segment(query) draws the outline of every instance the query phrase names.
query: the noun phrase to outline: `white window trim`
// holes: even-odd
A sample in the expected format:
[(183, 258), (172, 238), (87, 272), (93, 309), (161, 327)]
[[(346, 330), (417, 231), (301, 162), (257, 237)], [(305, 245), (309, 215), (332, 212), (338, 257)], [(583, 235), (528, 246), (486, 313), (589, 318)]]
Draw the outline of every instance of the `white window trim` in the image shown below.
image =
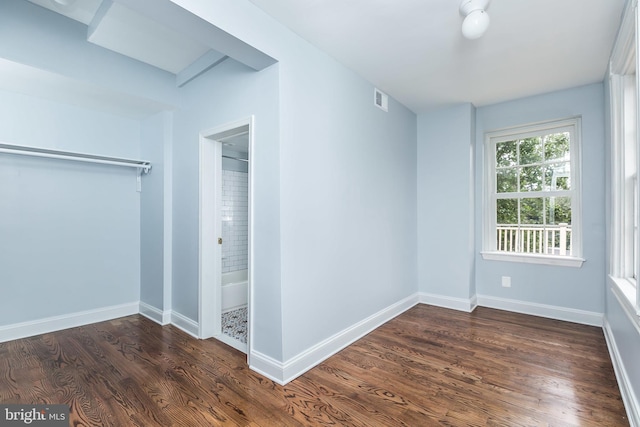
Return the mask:
[(551, 265), (558, 266), (573, 267), (580, 268), (585, 261), (585, 259), (579, 257), (571, 256), (544, 255), (540, 254), (516, 253), (510, 253), (499, 251), (482, 251), (481, 254), (484, 260), (490, 260), (525, 263)]
[[(624, 96), (625, 80), (633, 71), (635, 76), (636, 129), (640, 123), (640, 113), (638, 93), (640, 89), (639, 71), (637, 17), (638, 15), (637, 2), (632, 0), (627, 7), (614, 47), (610, 64), (611, 154), (611, 194), (610, 265), (609, 278), (612, 290), (627, 314), (640, 330), (640, 292), (628, 259), (630, 250), (632, 249), (636, 256), (640, 255), (640, 244), (636, 241), (636, 247), (629, 249), (629, 239), (624, 236), (629, 224), (629, 208), (625, 195), (629, 190), (624, 168), (625, 150), (625, 127), (624, 112), (625, 100)], [(637, 139), (640, 132), (636, 132), (636, 167), (640, 167), (640, 152)]]
[[(580, 148), (581, 142), (581, 117), (574, 117), (565, 119), (547, 121), (489, 132), (485, 136), (484, 152), (485, 156), (484, 162), (485, 178), (483, 189), (483, 249), (481, 253), (483, 259), (571, 267), (580, 268), (585, 260), (582, 256), (581, 186), (580, 171), (582, 165)], [(572, 236), (573, 256), (565, 256), (504, 252), (497, 251), (495, 234), (496, 226), (496, 213), (495, 150), (495, 143), (519, 138), (537, 133), (547, 133), (551, 131), (557, 131), (571, 130), (572, 136), (570, 143), (571, 161), (572, 209)]]
[(635, 304), (634, 304), (637, 292), (634, 284), (632, 284), (630, 280), (623, 278), (615, 277), (610, 274), (609, 279), (612, 284), (611, 288), (627, 315), (635, 324), (637, 328), (640, 328), (640, 312)]

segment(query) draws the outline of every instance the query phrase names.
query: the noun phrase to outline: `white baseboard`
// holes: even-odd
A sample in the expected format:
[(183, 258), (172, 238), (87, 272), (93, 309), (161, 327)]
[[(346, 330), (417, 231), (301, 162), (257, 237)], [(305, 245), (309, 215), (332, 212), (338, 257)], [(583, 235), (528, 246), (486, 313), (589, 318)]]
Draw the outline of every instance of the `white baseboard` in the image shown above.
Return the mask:
[(4, 326), (0, 326), (0, 342), (4, 342), (57, 331), (115, 319), (136, 314), (141, 314), (153, 321), (163, 326), (170, 323), (198, 339), (198, 323), (175, 311), (162, 311), (146, 303), (134, 302), (73, 313)]
[(199, 326), (197, 322), (175, 311), (170, 310), (164, 311), (143, 302), (139, 302), (139, 313), (153, 321), (163, 326), (171, 324), (192, 336), (199, 339)]
[(418, 294), (420, 303), (467, 312), (471, 312), (477, 307), (477, 302), (475, 294), (472, 298), (466, 299), (422, 292)]
[(572, 322), (582, 324), (602, 327), (604, 319), (603, 313), (593, 312), (563, 307), (535, 303), (483, 295), (477, 295), (477, 301), (479, 306), (498, 309), (525, 314)]
[(0, 342), (3, 342), (66, 329), (90, 324), (114, 319), (139, 313), (139, 302), (135, 302), (72, 313), (4, 326), (0, 326)]
[(171, 321), (170, 323), (188, 334), (198, 339), (199, 339), (199, 326), (197, 322), (175, 311), (171, 311)]
[(630, 427), (640, 427), (640, 403), (638, 399), (630, 385), (632, 382), (627, 373), (618, 349), (613, 332), (610, 327), (609, 323), (605, 319), (603, 328), (606, 341), (609, 351), (622, 398), (628, 417)]
[(163, 311), (155, 307), (141, 301), (139, 309), (139, 313), (144, 316), (163, 326), (169, 324), (171, 320), (171, 311)]
[(252, 349), (249, 359), (250, 369), (260, 374), (281, 385), (285, 385), (284, 376), (284, 364), (262, 353)]
[(247, 344), (240, 341), (228, 335), (222, 333), (212, 337), (232, 347), (233, 348), (246, 354), (247, 352)]
[(373, 330), (417, 304), (419, 300), (418, 295), (414, 294), (382, 310), (334, 335), (311, 347), (283, 363), (275, 360), (252, 349), (250, 357), (251, 369), (271, 379), (279, 384), (284, 385), (338, 352)]

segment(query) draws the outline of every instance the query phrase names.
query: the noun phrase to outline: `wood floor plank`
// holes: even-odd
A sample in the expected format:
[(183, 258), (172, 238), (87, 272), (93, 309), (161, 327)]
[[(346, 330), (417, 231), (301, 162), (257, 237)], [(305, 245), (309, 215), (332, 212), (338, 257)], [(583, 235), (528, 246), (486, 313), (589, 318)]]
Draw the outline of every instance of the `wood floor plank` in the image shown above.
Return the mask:
[(392, 320), (283, 387), (247, 369), (245, 355), (215, 340), (196, 340), (173, 326), (160, 326), (139, 315), (0, 344), (0, 403), (60, 403), (70, 405), (72, 426), (249, 426), (253, 427), (340, 426), (611, 426), (620, 427), (628, 424), (602, 330), (598, 328), (484, 308), (465, 313), (420, 304)]

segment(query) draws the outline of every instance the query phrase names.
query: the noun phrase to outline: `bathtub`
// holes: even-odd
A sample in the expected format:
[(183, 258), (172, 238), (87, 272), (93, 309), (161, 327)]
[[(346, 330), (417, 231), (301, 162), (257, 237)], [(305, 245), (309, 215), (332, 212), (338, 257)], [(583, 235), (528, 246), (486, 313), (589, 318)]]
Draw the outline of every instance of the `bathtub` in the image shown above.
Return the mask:
[(222, 312), (225, 312), (246, 306), (248, 301), (248, 273), (246, 269), (237, 271), (222, 273), (221, 297), (222, 301)]

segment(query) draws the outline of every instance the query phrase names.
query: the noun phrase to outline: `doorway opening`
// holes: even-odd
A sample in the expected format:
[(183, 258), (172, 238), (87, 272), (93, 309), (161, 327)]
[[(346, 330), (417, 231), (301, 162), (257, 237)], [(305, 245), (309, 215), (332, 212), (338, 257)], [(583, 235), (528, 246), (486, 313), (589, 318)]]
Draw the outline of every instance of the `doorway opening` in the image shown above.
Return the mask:
[(199, 321), (200, 338), (215, 338), (245, 353), (251, 338), (250, 322), (251, 310), (250, 301), (252, 278), (251, 270), (252, 200), (252, 166), (251, 155), (253, 143), (253, 117), (224, 125), (201, 133), (200, 146), (200, 269)]

